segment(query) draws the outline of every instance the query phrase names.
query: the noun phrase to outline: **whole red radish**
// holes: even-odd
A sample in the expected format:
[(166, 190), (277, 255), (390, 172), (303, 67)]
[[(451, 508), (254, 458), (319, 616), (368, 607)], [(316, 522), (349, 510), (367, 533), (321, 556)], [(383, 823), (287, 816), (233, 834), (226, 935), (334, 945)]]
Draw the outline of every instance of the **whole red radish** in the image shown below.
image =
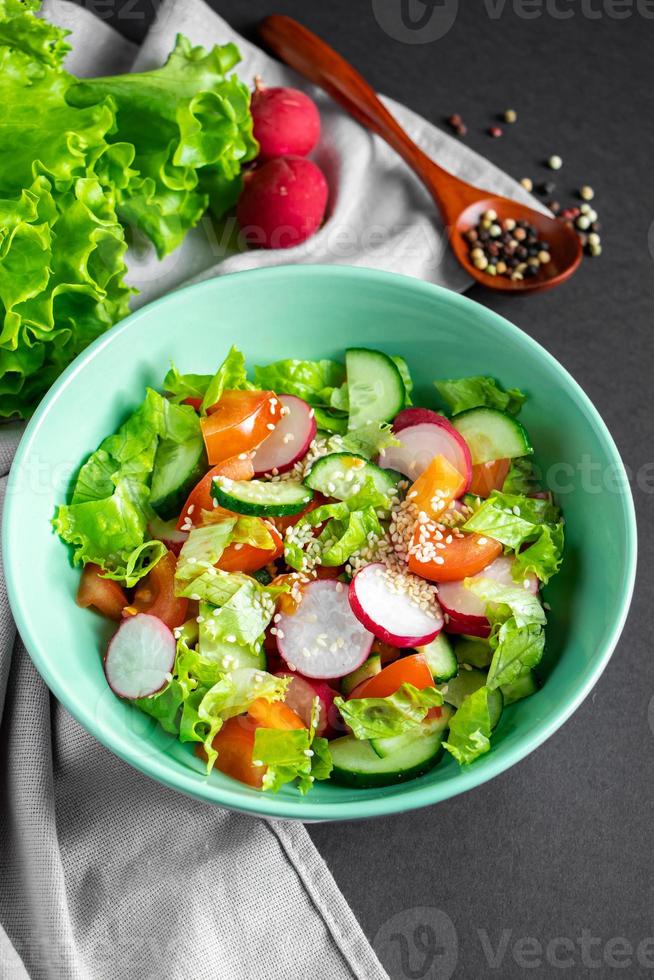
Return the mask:
[(280, 87), (265, 88), (258, 78), (251, 102), (251, 110), (253, 121), (253, 133), (260, 146), (259, 159), (263, 161), (291, 154), (305, 157), (317, 144), (320, 134), (320, 116), (315, 103), (303, 92), (294, 88)]
[(237, 206), (237, 219), (248, 244), (254, 247), (275, 248), (288, 248), (300, 244), (317, 230), (323, 219), (327, 203), (328, 189), (326, 179), (316, 164), (300, 156), (288, 156), (272, 160), (257, 168), (245, 176), (243, 190)]

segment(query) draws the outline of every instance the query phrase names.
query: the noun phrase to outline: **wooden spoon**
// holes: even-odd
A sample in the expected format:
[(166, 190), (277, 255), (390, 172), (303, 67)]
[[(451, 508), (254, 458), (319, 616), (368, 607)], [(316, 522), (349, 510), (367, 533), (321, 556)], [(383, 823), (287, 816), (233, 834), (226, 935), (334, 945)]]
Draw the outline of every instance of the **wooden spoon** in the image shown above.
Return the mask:
[[(424, 183), (438, 207), (444, 223), (450, 234), (450, 243), (456, 257), (470, 277), (489, 289), (514, 293), (537, 292), (557, 285), (571, 276), (583, 257), (581, 243), (575, 231), (563, 222), (512, 200), (478, 188), (449, 173), (431, 160), (411, 139), (379, 99), (373, 89), (347, 61), (313, 33), (292, 18), (284, 15), (270, 15), (260, 23), (259, 32), (263, 40), (276, 55), (306, 78), (323, 89), (365, 127), (380, 136), (395, 150)], [(548, 243), (551, 261), (540, 268), (537, 276), (521, 280), (512, 280), (507, 276), (493, 276), (476, 268), (470, 257), (470, 246), (463, 234), (477, 224), (483, 211), (494, 210), (500, 221), (507, 218), (527, 221), (537, 230), (539, 238)]]

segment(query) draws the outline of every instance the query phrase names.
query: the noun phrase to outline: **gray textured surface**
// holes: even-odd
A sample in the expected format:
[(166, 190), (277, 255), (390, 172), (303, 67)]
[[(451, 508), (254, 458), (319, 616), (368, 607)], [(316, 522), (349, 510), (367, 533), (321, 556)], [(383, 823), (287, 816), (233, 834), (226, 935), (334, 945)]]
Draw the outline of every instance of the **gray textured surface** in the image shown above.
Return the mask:
[[(614, 657), (592, 696), (558, 734), (519, 766), (470, 794), (420, 812), (364, 824), (314, 826), (309, 829), (338, 882), (395, 979), (465, 977), (648, 976), (654, 971), (654, 942), (635, 948), (654, 933), (651, 857), (654, 843), (654, 738), (647, 718), (654, 687), (652, 583), (654, 496), (636, 488), (640, 527), (641, 574), (630, 619)], [(559, 0), (546, 6), (573, 15), (559, 20), (537, 2), (462, 2), (452, 30), (434, 43), (406, 44), (388, 37), (376, 23), (371, 3), (333, 0), (328, 4), (295, 0), (212, 0), (213, 6), (242, 32), (271, 10), (298, 15), (362, 68), (375, 86), (433, 120), (458, 111), (470, 126), (469, 142), (516, 176), (551, 177), (537, 162), (556, 151), (566, 163), (555, 179), (563, 199), (582, 182), (593, 183), (604, 228), (604, 256), (584, 266), (573, 281), (554, 293), (522, 300), (489, 298), (476, 288), (469, 294), (510, 318), (544, 345), (572, 372), (601, 410), (629, 466), (636, 472), (653, 460), (654, 280), (648, 237), (654, 213), (651, 173), (654, 20), (643, 17), (644, 3), (588, 0), (583, 4)], [(114, 24), (139, 38), (155, 0), (143, 0), (141, 6), (114, 0)], [(502, 140), (492, 140), (483, 133), (495, 114), (512, 104), (521, 118)], [(401, 964), (402, 940), (412, 957)], [(430, 956), (430, 937), (436, 935), (439, 948)], [(422, 906), (439, 908), (444, 915), (420, 911)], [(400, 0), (387, 0), (386, 9), (400, 8)], [(453, 10), (457, 3), (445, 0), (440, 9)]]

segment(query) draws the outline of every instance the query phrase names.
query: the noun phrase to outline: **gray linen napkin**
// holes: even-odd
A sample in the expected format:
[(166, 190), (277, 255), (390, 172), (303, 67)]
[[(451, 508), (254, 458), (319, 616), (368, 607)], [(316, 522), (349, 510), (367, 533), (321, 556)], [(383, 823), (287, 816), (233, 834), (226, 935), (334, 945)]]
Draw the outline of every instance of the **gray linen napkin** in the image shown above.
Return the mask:
[[(49, 694), (16, 635), (0, 567), (0, 977), (5, 980), (124, 980), (254, 977), (258, 980), (338, 980), (351, 977), (373, 980), (387, 976), (301, 824), (262, 821), (201, 804), (150, 781), (113, 756), (83, 730)], [(329, 221), (308, 243), (290, 250), (229, 254), (224, 237), (205, 219), (175, 254), (159, 264), (150, 251), (130, 255), (130, 281), (141, 289), (141, 304), (185, 282), (256, 266), (294, 262), (333, 262), (394, 270), (463, 290), (469, 282), (445, 249), (446, 235), (423, 188), (387, 146), (369, 135), (321, 94), (311, 91), (320, 104), (324, 132), (316, 158), (328, 176), (332, 196)], [(106, 74), (161, 65), (179, 30), (204, 46), (235, 39), (244, 57), (238, 73), (245, 79), (260, 73), (268, 84), (303, 82), (238, 36), (200, 0), (165, 0), (140, 50), (87, 11), (63, 0), (46, 0), (44, 15), (72, 30), (74, 47), (67, 66), (78, 75)], [(531, 200), (511, 178), (404, 107), (385, 100), (415, 139), (440, 163), (469, 180), (518, 199)], [(0, 429), (0, 494), (3, 498), (8, 471), (22, 428), (7, 424)]]

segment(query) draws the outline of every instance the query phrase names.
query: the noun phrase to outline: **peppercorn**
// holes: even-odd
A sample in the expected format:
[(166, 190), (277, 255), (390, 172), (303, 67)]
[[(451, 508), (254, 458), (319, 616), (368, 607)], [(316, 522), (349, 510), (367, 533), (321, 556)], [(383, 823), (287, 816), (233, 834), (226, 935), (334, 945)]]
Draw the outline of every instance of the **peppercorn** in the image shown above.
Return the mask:
[(523, 177), (520, 182), (524, 189), (530, 192), (533, 190), (533, 184), (532, 180), (528, 177)]
[(519, 242), (523, 241), (527, 238), (527, 233), (523, 227), (517, 227), (514, 232), (514, 239)]
[(588, 244), (591, 246), (599, 245), (601, 240), (599, 235), (595, 232), (591, 232), (587, 237)]
[(476, 243), (478, 236), (476, 229), (472, 228), (465, 233), (467, 240), (471, 243)]
[(547, 162), (550, 169), (557, 170), (561, 169), (563, 162), (562, 158), (558, 155), (554, 154), (549, 157)]
[(590, 255), (594, 257), (598, 257), (602, 252), (602, 247), (599, 243), (595, 245), (589, 245), (589, 249)]
[(589, 201), (593, 199), (595, 195), (594, 189), (588, 185), (584, 185), (579, 189), (579, 194), (582, 199), (586, 201)]
[(539, 193), (546, 196), (553, 194), (556, 188), (556, 184), (552, 181), (546, 181), (539, 186)]
[(503, 224), (504, 229), (508, 232), (512, 232), (516, 226), (516, 222), (513, 218), (504, 219)]
[(511, 109), (506, 109), (503, 116), (505, 122), (511, 124), (515, 123), (517, 120), (517, 114), (515, 110)]
[(489, 135), (494, 138), (499, 138), (503, 136), (503, 130), (498, 126), (491, 126), (488, 130)]
[(548, 202), (548, 205), (547, 205), (554, 215), (558, 215), (561, 210), (561, 204), (557, 201), (553, 200)]
[(577, 228), (583, 231), (588, 230), (591, 224), (588, 215), (580, 215), (576, 220), (575, 224)]
[(541, 264), (546, 265), (551, 261), (551, 256), (549, 252), (543, 249), (538, 254), (538, 258)]

